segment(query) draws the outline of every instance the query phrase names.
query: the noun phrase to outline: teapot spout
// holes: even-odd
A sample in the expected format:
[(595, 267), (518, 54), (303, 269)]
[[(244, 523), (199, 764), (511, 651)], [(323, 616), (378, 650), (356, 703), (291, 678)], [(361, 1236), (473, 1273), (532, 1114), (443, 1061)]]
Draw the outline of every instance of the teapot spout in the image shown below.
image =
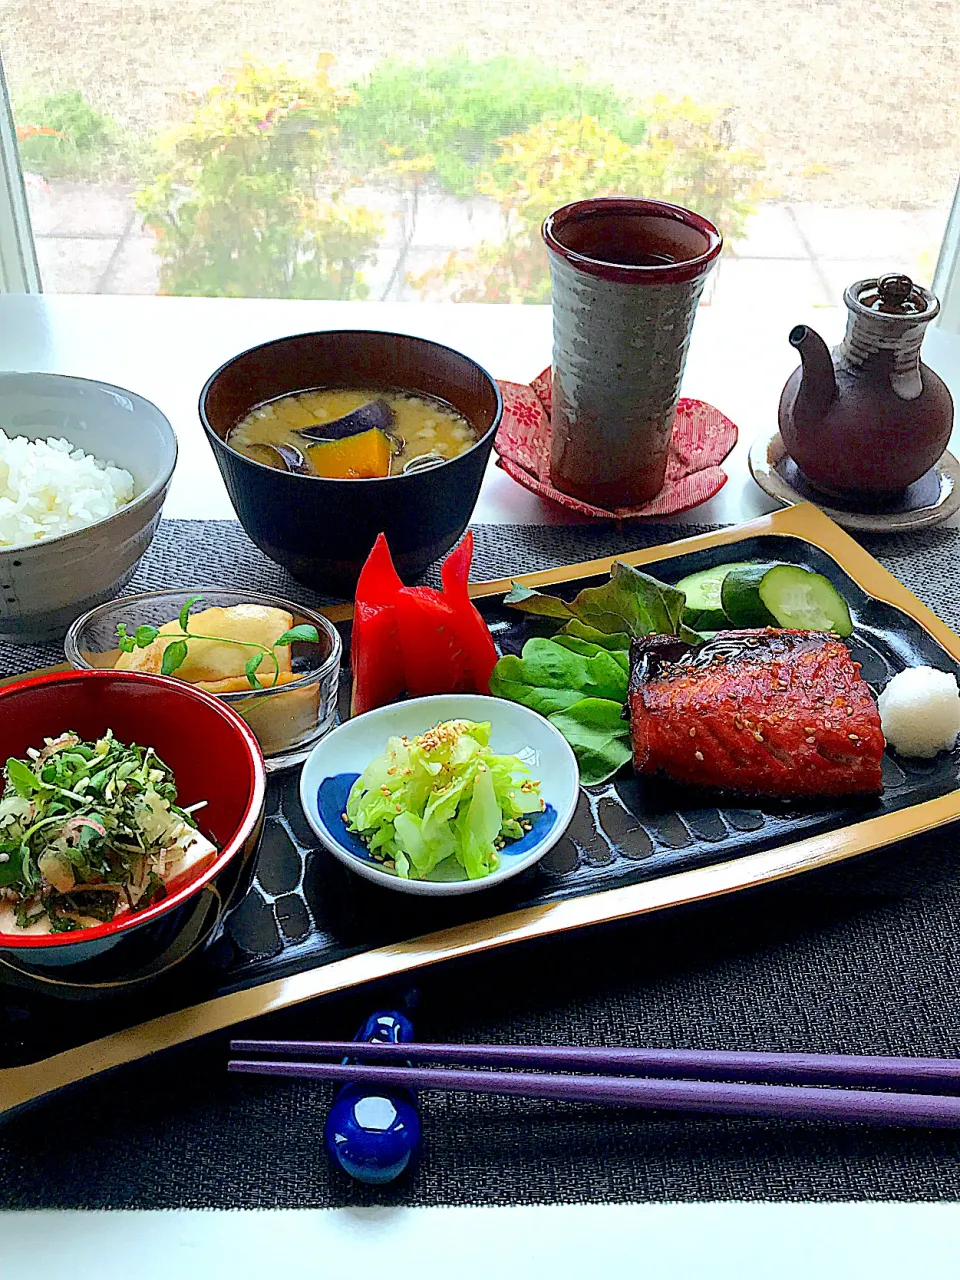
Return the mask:
[(798, 425), (820, 420), (838, 394), (835, 371), (830, 351), (818, 333), (805, 325), (797, 325), (789, 333), (789, 343), (799, 352), (802, 368), (801, 380), (793, 410), (793, 416)]

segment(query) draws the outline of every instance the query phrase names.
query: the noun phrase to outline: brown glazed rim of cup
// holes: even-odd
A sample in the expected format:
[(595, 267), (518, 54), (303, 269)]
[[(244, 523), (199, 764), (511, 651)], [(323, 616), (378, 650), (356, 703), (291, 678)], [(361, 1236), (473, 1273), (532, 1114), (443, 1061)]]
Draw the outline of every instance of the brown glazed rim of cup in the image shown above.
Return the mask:
[[(666, 202), (630, 197), (599, 197), (570, 203), (548, 215), (541, 228), (542, 237), (549, 250), (566, 260), (573, 267), (604, 280), (620, 283), (647, 284), (675, 284), (688, 282), (706, 274), (720, 253), (723, 245), (722, 235), (713, 223), (700, 214)], [(652, 216), (674, 220), (701, 233), (709, 243), (706, 251), (694, 258), (675, 263), (652, 266), (634, 266), (610, 263), (578, 253), (564, 245), (558, 238), (558, 232), (571, 223), (604, 213)]]

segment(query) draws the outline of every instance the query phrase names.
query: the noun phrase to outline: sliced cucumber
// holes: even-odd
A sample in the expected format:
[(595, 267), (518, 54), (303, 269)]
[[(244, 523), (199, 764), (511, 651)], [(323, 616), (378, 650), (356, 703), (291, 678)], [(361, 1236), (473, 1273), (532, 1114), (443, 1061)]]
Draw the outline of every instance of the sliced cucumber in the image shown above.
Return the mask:
[(735, 625), (745, 627), (779, 626), (789, 628), (831, 631), (842, 637), (849, 636), (854, 631), (849, 609), (844, 599), (826, 577), (795, 565), (779, 563), (737, 567), (724, 578), (721, 595), (723, 610)]
[(778, 565), (764, 579), (760, 588), (761, 599), (782, 626), (787, 627), (831, 631), (843, 638), (849, 636), (854, 629), (848, 605), (843, 597), (825, 576), (791, 565)]
[(678, 590), (683, 591), (686, 597), (683, 620), (688, 626), (700, 631), (704, 629), (723, 629), (729, 622), (722, 605), (721, 592), (724, 579), (732, 570), (752, 567), (744, 562), (731, 562), (689, 575), (676, 584)]
[(777, 625), (777, 619), (767, 607), (760, 595), (760, 586), (767, 575), (777, 566), (770, 562), (738, 565), (723, 579), (721, 595), (723, 611), (734, 626), (751, 628)]

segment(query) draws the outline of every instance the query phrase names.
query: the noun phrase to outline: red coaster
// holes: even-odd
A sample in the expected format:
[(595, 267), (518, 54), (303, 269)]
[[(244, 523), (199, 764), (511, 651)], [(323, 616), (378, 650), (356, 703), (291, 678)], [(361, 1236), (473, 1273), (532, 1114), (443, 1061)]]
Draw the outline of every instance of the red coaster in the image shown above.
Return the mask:
[(528, 385), (499, 381), (504, 403), (504, 416), (494, 442), (501, 467), (524, 487), (571, 510), (596, 518), (613, 519), (668, 515), (685, 511), (716, 495), (728, 479), (720, 464), (732, 450), (738, 438), (737, 426), (712, 406), (699, 400), (680, 399), (669, 451), (664, 488), (656, 497), (639, 507), (607, 509), (596, 507), (554, 489), (549, 476), (552, 371), (548, 368)]

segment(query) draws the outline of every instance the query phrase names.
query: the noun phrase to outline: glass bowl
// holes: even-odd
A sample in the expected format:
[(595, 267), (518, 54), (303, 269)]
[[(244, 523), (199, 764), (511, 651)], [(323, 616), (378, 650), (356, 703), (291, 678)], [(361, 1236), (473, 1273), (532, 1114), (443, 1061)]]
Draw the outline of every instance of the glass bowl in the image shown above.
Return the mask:
[(320, 642), (296, 641), (289, 646), (294, 680), (269, 688), (268, 664), (264, 663), (258, 673), (266, 688), (216, 694), (246, 721), (259, 741), (269, 773), (301, 763), (319, 739), (334, 725), (342, 645), (338, 630), (320, 614), (292, 602), (252, 592), (200, 586), (193, 590), (153, 591), (108, 602), (84, 614), (71, 625), (63, 644), (70, 665), (79, 670), (112, 668), (120, 654), (117, 641), (117, 625), (124, 624), (130, 636), (142, 625), (159, 626), (176, 620), (183, 605), (193, 597), (202, 597), (199, 607), (229, 607), (247, 603), (285, 610), (293, 617), (293, 625), (310, 624), (316, 628)]

